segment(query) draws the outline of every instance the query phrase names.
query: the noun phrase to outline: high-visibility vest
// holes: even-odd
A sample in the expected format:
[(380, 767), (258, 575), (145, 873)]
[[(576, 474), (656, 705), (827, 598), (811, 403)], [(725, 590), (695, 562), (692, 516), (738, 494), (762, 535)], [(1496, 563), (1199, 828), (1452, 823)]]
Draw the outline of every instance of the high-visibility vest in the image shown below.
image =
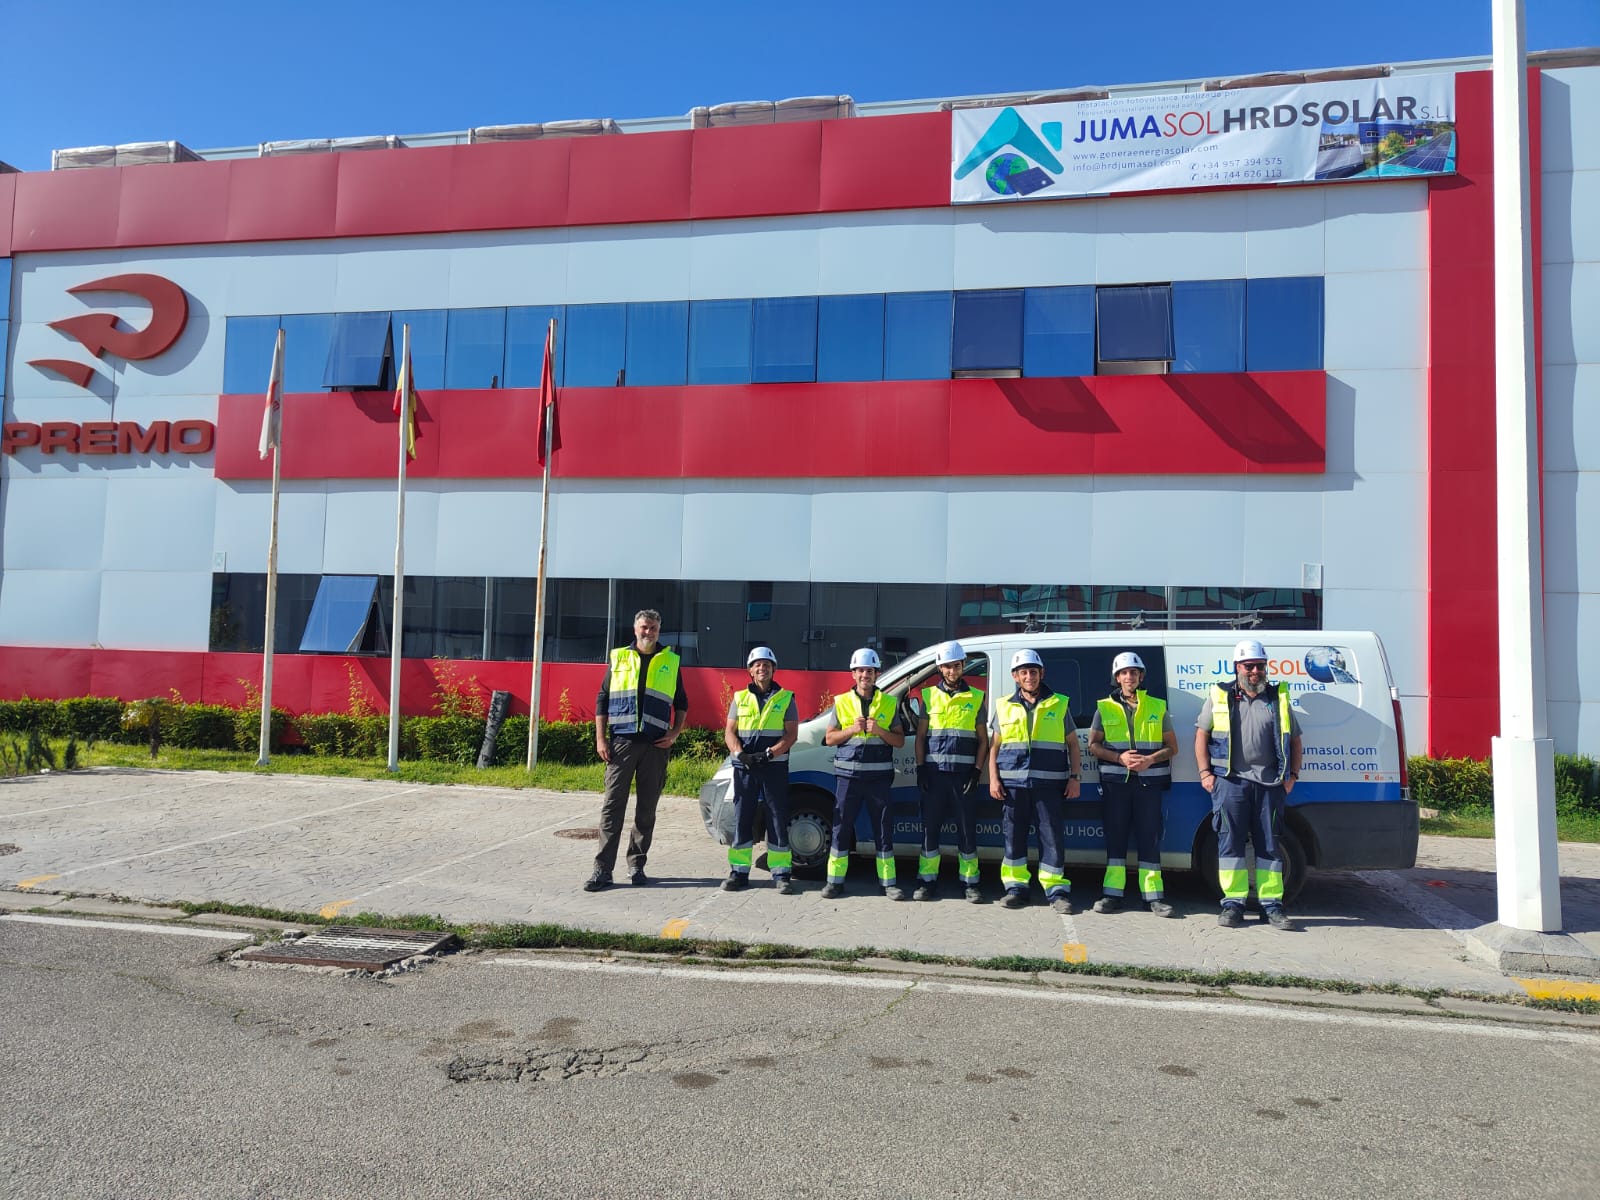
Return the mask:
[(615, 736), (646, 732), (664, 736), (671, 729), (680, 663), (679, 657), (668, 647), (661, 645), (650, 660), (642, 695), (642, 710), (640, 706), (640, 655), (634, 646), (626, 646), (614, 650), (611, 655), (607, 720), (608, 731)]
[(985, 692), (968, 686), (953, 694), (936, 685), (923, 689), (922, 697), (928, 724), (927, 760), (945, 771), (965, 771), (975, 766), (977, 759), (977, 723), (982, 714)]
[[(877, 734), (857, 733), (836, 748), (834, 764), (836, 774), (848, 776), (885, 777), (893, 773), (892, 747)], [(841, 728), (848, 728), (861, 718), (864, 710), (859, 696), (853, 689), (834, 697), (834, 710)], [(897, 698), (880, 690), (876, 690), (865, 713), (882, 728), (890, 728), (898, 706)]]
[[(775, 686), (764, 698), (759, 697), (751, 687), (737, 693), (735, 700), (738, 739), (745, 750), (760, 751), (776, 745), (782, 740), (785, 722), (792, 708), (793, 693)], [(773, 761), (787, 761), (786, 753)]]
[[(1098, 701), (1098, 710), (1106, 746), (1120, 753), (1129, 749), (1148, 754), (1164, 746), (1163, 727), (1167, 706), (1165, 701), (1150, 696), (1143, 690), (1137, 690), (1132, 727), (1130, 731), (1127, 709), (1116, 692)], [(1125, 781), (1130, 771), (1120, 763), (1100, 762), (1099, 771), (1102, 780)], [(1171, 771), (1170, 762), (1165, 761), (1154, 765), (1139, 773), (1145, 779), (1166, 781), (1170, 779)]]
[(1020, 690), (1010, 698), (997, 699), (996, 704), (998, 749), (995, 762), (1002, 782), (1013, 787), (1064, 786), (1070, 775), (1070, 760), (1067, 747), (1068, 729), (1071, 722), (1069, 697), (1055, 693), (1039, 701), (1031, 710), (1020, 700)]
[[(1234, 688), (1214, 685), (1211, 690), (1212, 726), (1208, 743), (1212, 769), (1219, 775), (1235, 774), (1235, 757), (1236, 743), (1232, 736)], [(1278, 712), (1279, 736), (1275, 744), (1275, 770), (1266, 782), (1270, 787), (1281, 783), (1287, 773), (1290, 755), (1289, 746), (1292, 728), (1289, 689), (1280, 683), (1268, 683), (1268, 687), (1276, 690)]]

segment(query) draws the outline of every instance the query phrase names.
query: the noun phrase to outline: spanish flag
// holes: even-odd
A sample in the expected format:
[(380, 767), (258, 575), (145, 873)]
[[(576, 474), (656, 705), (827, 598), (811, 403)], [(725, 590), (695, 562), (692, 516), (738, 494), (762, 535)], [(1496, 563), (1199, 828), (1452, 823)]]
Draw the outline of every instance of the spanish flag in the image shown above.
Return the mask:
[(407, 328), (402, 362), (393, 410), (396, 415), (401, 417), (403, 428), (402, 435), (408, 460), (416, 458), (417, 424), (417, 406), (419, 398), (413, 382), (409, 341), (409, 329)]

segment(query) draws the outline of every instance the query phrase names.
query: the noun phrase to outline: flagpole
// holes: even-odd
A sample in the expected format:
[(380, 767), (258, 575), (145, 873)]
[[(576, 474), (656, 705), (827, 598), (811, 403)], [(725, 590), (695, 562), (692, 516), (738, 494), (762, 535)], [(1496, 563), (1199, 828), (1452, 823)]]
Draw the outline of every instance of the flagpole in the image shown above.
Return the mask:
[[(551, 439), (554, 417), (554, 396), (544, 396), (544, 376), (542, 376), (541, 393), (541, 445), (543, 449), (543, 474), (539, 547), (536, 586), (536, 598), (528, 744), (526, 768), (531, 771), (537, 763), (539, 714), (541, 709), (542, 651), (544, 634), (549, 493), (553, 452)], [(546, 357), (546, 377), (553, 368), (552, 362), (558, 322), (552, 317), (547, 330)]]
[(389, 696), (388, 771), (397, 772), (399, 761), (401, 655), (403, 638), (403, 614), (405, 485), (408, 454), (408, 436), (412, 422), (412, 382), (410, 376), (410, 329), (408, 323), (403, 325), (403, 344), (400, 388), (401, 404), (398, 441), (397, 538), (395, 552), (394, 587), (391, 629), (391, 662)]
[(281, 327), (277, 332), (268, 404), (279, 404), (275, 443), (271, 446), (272, 462), (270, 516), (265, 613), (265, 631), (262, 676), (258, 766), (268, 765), (270, 761), (271, 701), (272, 693), (278, 571), (278, 542), (282, 428), (281, 397), (281, 371), (285, 346), (285, 332)]

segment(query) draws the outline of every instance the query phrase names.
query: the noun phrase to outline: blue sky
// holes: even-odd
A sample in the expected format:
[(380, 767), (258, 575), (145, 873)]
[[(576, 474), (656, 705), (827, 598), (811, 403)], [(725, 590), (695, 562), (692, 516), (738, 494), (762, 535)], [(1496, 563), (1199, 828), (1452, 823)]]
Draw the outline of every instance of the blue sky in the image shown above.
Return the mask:
[[(1208, 5), (1170, 0), (1033, 0), (960, 4), (947, 0), (799, 0), (795, 3), (605, 0), (578, 3), (388, 0), (0, 0), (0, 159), (24, 170), (48, 170), (52, 148), (174, 138), (196, 150), (292, 138), (437, 132), (490, 124), (595, 117), (631, 118), (682, 114), (696, 104), (844, 92), (864, 101), (1034, 90), (1489, 54), (1491, 0), (1344, 0), (1333, 6), (1298, 6), (1279, 0), (1226, 0)], [(1600, 45), (1600, 0), (1526, 0), (1529, 49)]]

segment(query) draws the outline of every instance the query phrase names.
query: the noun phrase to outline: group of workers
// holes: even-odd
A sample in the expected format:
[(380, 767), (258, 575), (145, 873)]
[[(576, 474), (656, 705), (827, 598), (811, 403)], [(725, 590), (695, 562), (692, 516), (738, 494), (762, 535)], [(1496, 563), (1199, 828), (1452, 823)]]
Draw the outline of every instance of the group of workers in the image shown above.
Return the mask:
[[(1020, 909), (1030, 902), (1029, 834), (1038, 836), (1037, 882), (1055, 912), (1074, 912), (1064, 853), (1064, 803), (1080, 797), (1081, 749), (1069, 697), (1051, 690), (1038, 652), (1020, 648), (1009, 661), (1014, 691), (994, 698), (985, 722), (985, 693), (966, 682), (966, 651), (949, 640), (936, 649), (937, 679), (904, 701), (876, 686), (882, 663), (875, 649), (856, 649), (850, 661), (852, 688), (832, 698), (822, 740), (834, 748), (835, 802), (823, 900), (842, 896), (858, 817), (864, 805), (877, 849), (876, 880), (889, 900), (906, 900), (894, 857), (893, 753), (913, 737), (923, 833), (913, 901), (937, 897), (942, 830), (949, 819), (956, 830), (958, 876), (966, 901), (982, 903), (977, 850), (978, 789), (987, 766), (989, 796), (1001, 806), (1004, 853), (1000, 871), (1003, 907)], [(1196, 724), (1193, 747), (1202, 785), (1212, 799), (1224, 928), (1240, 927), (1248, 894), (1247, 845), (1255, 848), (1257, 894), (1267, 923), (1280, 930), (1296, 927), (1284, 910), (1284, 869), (1277, 843), (1287, 798), (1301, 770), (1301, 736), (1287, 687), (1268, 681), (1266, 648), (1247, 639), (1234, 647), (1234, 682), (1213, 687)], [(659, 643), (660, 614), (646, 609), (635, 615), (633, 643), (613, 651), (596, 701), (595, 748), (606, 765), (599, 852), (586, 891), (611, 887), (630, 786), (638, 792), (627, 858), (634, 886), (650, 883), (644, 871), (670, 749), (688, 715), (677, 655)], [(1164, 898), (1161, 865), (1162, 801), (1179, 747), (1165, 701), (1144, 690), (1145, 665), (1137, 653), (1123, 652), (1112, 661), (1113, 690), (1095, 704), (1087, 750), (1098, 762), (1107, 861), (1095, 913), (1117, 912), (1129, 892), (1127, 857), (1131, 837), (1137, 852), (1137, 891), (1149, 913), (1170, 918), (1175, 910)], [(795, 695), (777, 684), (775, 652), (760, 645), (747, 656), (751, 683), (734, 695), (726, 715), (723, 738), (733, 759), (735, 830), (723, 890), (748, 888), (758, 815), (766, 833), (768, 870), (780, 895), (795, 892), (788, 836), (788, 753), (799, 736)]]

